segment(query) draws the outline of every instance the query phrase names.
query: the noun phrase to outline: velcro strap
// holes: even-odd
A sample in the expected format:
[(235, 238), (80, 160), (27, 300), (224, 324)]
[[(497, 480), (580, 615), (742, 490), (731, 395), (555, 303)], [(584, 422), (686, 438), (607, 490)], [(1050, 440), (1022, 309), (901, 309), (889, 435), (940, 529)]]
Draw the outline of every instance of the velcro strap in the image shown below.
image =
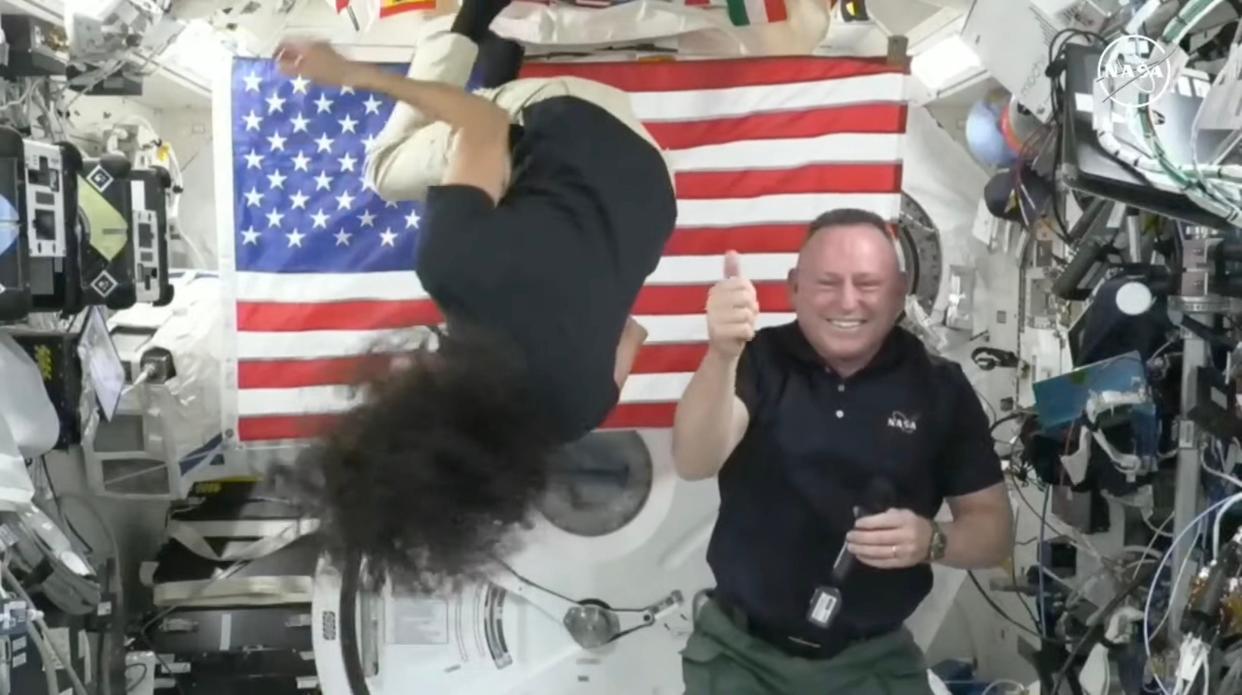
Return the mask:
[[(279, 550), (300, 538), (317, 530), (319, 526), (318, 520), (282, 519), (278, 520), (170, 521), (167, 528), (169, 537), (179, 542), (197, 555), (214, 562), (230, 562), (259, 559)], [(219, 553), (207, 542), (206, 538), (256, 538), (260, 539), (248, 544), (228, 543)]]
[(232, 579), (171, 582), (156, 585), (152, 594), (156, 606), (205, 607), (236, 605), (274, 605), (312, 602), (313, 578), (304, 576), (270, 576), (266, 577), (249, 577)]

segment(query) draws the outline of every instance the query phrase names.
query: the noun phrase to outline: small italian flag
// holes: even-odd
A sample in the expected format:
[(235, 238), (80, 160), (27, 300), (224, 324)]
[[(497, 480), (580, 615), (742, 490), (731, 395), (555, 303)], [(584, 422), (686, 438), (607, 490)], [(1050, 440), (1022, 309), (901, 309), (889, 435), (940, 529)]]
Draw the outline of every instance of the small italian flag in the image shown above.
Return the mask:
[(434, 10), (436, 7), (436, 0), (381, 0), (380, 4), (379, 15), (382, 19), (410, 11), (421, 11)]
[(731, 21), (735, 26), (744, 26), (785, 21), (789, 18), (785, 0), (727, 0), (728, 13)]

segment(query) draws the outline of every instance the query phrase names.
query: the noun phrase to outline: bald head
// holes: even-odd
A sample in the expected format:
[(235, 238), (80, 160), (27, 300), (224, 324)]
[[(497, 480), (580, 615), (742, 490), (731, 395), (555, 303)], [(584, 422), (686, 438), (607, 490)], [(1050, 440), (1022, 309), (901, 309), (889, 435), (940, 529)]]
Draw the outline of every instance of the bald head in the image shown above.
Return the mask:
[[(850, 208), (840, 208), (822, 214), (809, 225), (807, 237), (803, 241), (804, 247), (817, 237), (843, 227), (865, 227), (872, 230), (881, 238), (893, 246), (894, 252), (896, 248), (894, 239), (890, 231), (890, 225), (880, 216), (872, 212), (860, 209)], [(895, 252), (894, 256), (900, 271), (900, 261)]]
[[(895, 245), (882, 219), (861, 211), (843, 211), (850, 214), (826, 215), (816, 220), (800, 253), (796, 269), (790, 273), (790, 290), (799, 323), (808, 340), (829, 366), (839, 373), (850, 374), (865, 366), (875, 354), (893, 327), (903, 308), (907, 285)], [(820, 223), (828, 216), (827, 224)]]
[[(887, 231), (868, 224), (857, 224), (835, 225), (812, 229), (804, 241), (799, 257), (799, 265), (808, 260), (814, 260), (816, 256), (822, 253), (825, 245), (835, 249), (843, 244), (849, 246), (852, 252), (871, 259), (876, 263), (890, 266), (888, 270), (899, 275), (904, 275), (903, 265), (895, 241)], [(839, 237), (834, 240), (827, 239), (832, 236)]]

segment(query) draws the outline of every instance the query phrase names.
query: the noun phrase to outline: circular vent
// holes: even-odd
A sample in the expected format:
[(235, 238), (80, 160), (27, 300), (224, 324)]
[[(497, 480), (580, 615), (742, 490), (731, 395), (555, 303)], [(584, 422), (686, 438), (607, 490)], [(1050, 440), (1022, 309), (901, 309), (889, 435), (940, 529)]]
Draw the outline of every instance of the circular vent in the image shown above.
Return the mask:
[(635, 432), (595, 432), (561, 449), (551, 462), (548, 488), (537, 507), (551, 523), (568, 533), (589, 537), (605, 535), (617, 531), (632, 521), (646, 504), (653, 482), (653, 465), (650, 453), (643, 439)]

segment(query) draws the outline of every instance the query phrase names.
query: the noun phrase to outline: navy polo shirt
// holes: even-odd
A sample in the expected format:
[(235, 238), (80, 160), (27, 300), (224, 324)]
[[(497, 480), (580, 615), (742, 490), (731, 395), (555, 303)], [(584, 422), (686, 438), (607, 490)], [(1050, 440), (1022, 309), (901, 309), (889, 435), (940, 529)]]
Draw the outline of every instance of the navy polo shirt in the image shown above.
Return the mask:
[[(885, 476), (895, 490), (897, 505), (929, 518), (936, 514), (945, 498), (976, 492), (1004, 480), (981, 403), (958, 363), (930, 355), (917, 337), (896, 327), (869, 366), (844, 379), (827, 368), (795, 322), (760, 330), (741, 355), (736, 390), (751, 415), (747, 432), (718, 475), (721, 508), (707, 556), (717, 582), (716, 592), (745, 611), (752, 620), (792, 636), (825, 644), (840, 635), (826, 635), (806, 621), (806, 613), (815, 587), (830, 583), (831, 567), (854, 521), (852, 512), (873, 476)], [(934, 577), (926, 564), (903, 570), (879, 570), (857, 562), (841, 589), (844, 603), (832, 631), (871, 633), (903, 623), (929, 593)]]

